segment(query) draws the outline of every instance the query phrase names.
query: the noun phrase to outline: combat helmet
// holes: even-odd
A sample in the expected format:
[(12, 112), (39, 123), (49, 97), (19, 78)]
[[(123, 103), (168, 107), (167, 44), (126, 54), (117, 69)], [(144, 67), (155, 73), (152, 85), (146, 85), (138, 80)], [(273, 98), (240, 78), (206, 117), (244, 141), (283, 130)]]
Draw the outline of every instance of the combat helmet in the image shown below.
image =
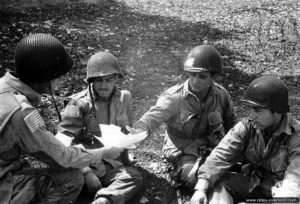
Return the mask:
[(199, 72), (208, 71), (213, 74), (221, 74), (223, 69), (221, 56), (219, 52), (213, 47), (209, 45), (201, 45), (192, 49), (187, 56), (184, 63), (184, 71), (191, 72)]
[(73, 65), (73, 60), (58, 39), (49, 34), (39, 33), (31, 34), (23, 38), (17, 45), (15, 51), (15, 64), (16, 72), (21, 81), (29, 83), (40, 83), (47, 82), (67, 73), (71, 69)]
[(120, 76), (122, 76), (121, 70), (117, 58), (113, 55), (107, 52), (99, 52), (91, 56), (87, 64), (87, 76), (86, 80), (89, 84), (91, 82), (93, 78), (110, 75), (112, 74), (116, 74)]
[(286, 84), (281, 80), (275, 77), (271, 76), (262, 76), (252, 81), (248, 87), (246, 92), (244, 96), (241, 101), (249, 105), (253, 106), (257, 106), (267, 108), (275, 111), (279, 113), (283, 113), (291, 111), (288, 102), (288, 90)]

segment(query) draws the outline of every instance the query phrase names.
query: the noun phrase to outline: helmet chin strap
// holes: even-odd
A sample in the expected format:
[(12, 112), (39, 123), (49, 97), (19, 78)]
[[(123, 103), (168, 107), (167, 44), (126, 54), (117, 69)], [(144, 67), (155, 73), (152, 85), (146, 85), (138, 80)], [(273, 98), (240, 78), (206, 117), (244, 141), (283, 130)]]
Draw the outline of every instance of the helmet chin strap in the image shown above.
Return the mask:
[(52, 88), (51, 83), (51, 81), (49, 81), (48, 84), (48, 91), (50, 92), (52, 103), (53, 103), (58, 116), (59, 122), (63, 121), (62, 120), (61, 115), (59, 111), (54, 97)]
[(89, 93), (91, 98), (92, 106), (92, 114), (94, 119), (96, 119), (96, 110), (94, 102), (94, 99), (92, 91), (92, 83), (90, 82), (88, 83)]

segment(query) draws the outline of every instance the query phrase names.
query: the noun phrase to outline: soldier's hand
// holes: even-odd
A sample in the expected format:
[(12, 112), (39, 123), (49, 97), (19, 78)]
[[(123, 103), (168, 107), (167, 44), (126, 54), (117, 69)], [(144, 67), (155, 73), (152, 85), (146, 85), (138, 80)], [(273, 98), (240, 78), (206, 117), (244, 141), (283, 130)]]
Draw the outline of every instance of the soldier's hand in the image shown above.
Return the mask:
[(204, 194), (204, 192), (200, 190), (196, 190), (193, 195), (191, 199), (191, 204), (208, 204), (207, 196), (205, 192)]
[(137, 134), (146, 130), (139, 128), (136, 129), (129, 126), (125, 126), (126, 130), (130, 133), (133, 134)]
[(106, 146), (101, 148), (103, 152), (103, 156), (104, 158), (115, 159), (119, 158), (119, 157), (122, 151), (123, 153), (124, 149), (119, 147), (113, 146)]
[(127, 166), (128, 165), (134, 164), (137, 163), (137, 158), (133, 156), (133, 155), (128, 152), (128, 150), (125, 150), (125, 151), (121, 153), (120, 159), (123, 164)]

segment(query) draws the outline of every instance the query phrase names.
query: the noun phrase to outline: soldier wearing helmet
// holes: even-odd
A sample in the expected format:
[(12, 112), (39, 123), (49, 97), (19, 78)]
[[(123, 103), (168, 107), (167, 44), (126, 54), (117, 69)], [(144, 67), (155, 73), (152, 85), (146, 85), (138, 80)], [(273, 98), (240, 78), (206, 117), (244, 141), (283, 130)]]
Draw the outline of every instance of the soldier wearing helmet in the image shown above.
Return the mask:
[(133, 126), (132, 132), (138, 132), (146, 130), (150, 134), (162, 124), (166, 124), (166, 129), (165, 140), (163, 148), (164, 155), (167, 160), (173, 169), (171, 175), (175, 181), (182, 183), (193, 189), (196, 182), (196, 173), (198, 168), (204, 161), (210, 152), (219, 142), (227, 131), (233, 126), (237, 119), (229, 93), (220, 85), (214, 82), (214, 75), (222, 73), (222, 62), (220, 54), (214, 47), (207, 45), (201, 45), (192, 49), (188, 55), (184, 63), (184, 69), (190, 77), (182, 84), (176, 85), (170, 88), (159, 97), (155, 106), (151, 107)]
[[(49, 34), (38, 33), (29, 35), (22, 39), (17, 45), (15, 51), (15, 62), (16, 74), (7, 72), (0, 80), (0, 142), (1, 146), (0, 153), (0, 203), (69, 203), (75, 201), (83, 185), (83, 177), (80, 169), (105, 157), (115, 158), (119, 156), (122, 149), (115, 147), (108, 147), (92, 150), (85, 150), (75, 147), (67, 147), (54, 137), (54, 135), (46, 129), (44, 121), (35, 107), (41, 100), (41, 94), (53, 94), (53, 91), (57, 85), (60, 77), (66, 73), (72, 68), (73, 62), (71, 58), (58, 39)], [(47, 164), (48, 168), (39, 171), (33, 168), (25, 168), (26, 165), (20, 162), (23, 154), (32, 156)]]
[[(262, 199), (267, 198), (271, 202), (286, 203), (293, 200), (284, 200), (284, 198), (293, 197), (299, 199), (300, 195), (300, 170), (299, 166), (300, 162), (300, 122), (298, 121), (289, 114), (288, 93), (287, 87), (283, 81), (275, 77), (269, 76), (263, 76), (251, 82), (242, 100), (249, 109), (249, 117), (243, 119), (232, 128), (207, 159), (205, 163), (198, 169), (198, 182), (195, 188), (195, 192), (191, 201), (192, 204), (206, 203), (220, 203), (220, 199), (226, 199), (225, 203), (236, 203), (247, 202), (247, 199)], [(243, 166), (240, 173), (229, 173), (229, 169), (242, 159)], [(279, 196), (282, 200), (275, 200)], [(211, 195), (208, 201), (207, 194)], [(295, 199), (295, 204), (300, 201)]]
[[(132, 125), (132, 98), (130, 92), (126, 90), (121, 90), (117, 87), (118, 79), (123, 76), (118, 62), (115, 56), (107, 52), (99, 52), (91, 56), (87, 64), (87, 76), (88, 88), (72, 96), (64, 111), (62, 113), (62, 121), (59, 126), (58, 131), (75, 139), (76, 144), (80, 143), (89, 149), (97, 148), (103, 146), (94, 136), (101, 136), (99, 124), (112, 124), (123, 127)], [(95, 197), (93, 204), (112, 203), (123, 203), (134, 195), (140, 186), (142, 179), (138, 171), (132, 167), (124, 166), (130, 163), (128, 155), (128, 151), (124, 151), (119, 160), (106, 159), (96, 164), (84, 168), (83, 172), (85, 184), (84, 187), (89, 194)]]

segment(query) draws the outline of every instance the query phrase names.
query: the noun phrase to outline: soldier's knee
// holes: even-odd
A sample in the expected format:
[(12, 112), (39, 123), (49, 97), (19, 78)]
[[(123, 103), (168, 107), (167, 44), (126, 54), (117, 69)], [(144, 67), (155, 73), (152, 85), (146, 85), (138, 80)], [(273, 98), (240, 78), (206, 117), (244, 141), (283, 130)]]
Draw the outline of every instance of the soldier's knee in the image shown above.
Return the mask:
[(130, 175), (130, 180), (131, 178), (132, 182), (134, 182), (136, 186), (142, 186), (143, 182), (143, 178), (137, 169), (130, 167), (126, 167), (126, 172), (127, 170), (128, 175)]
[[(68, 191), (67, 196), (71, 198), (69, 199), (75, 202), (75, 201), (79, 195), (83, 187), (84, 183), (84, 178), (81, 170), (74, 170), (70, 172), (72, 176), (70, 176), (70, 179), (72, 180), (69, 181), (71, 185), (68, 186), (70, 186), (69, 193)], [(69, 175), (68, 172), (67, 175)]]
[(81, 190), (84, 184), (84, 178), (81, 170), (74, 170), (75, 185)]
[(135, 176), (137, 186), (139, 186), (139, 187), (143, 185), (143, 178), (139, 172), (137, 172), (137, 174)]
[(134, 178), (138, 183), (142, 183), (143, 182), (143, 178), (137, 169), (132, 168), (131, 172), (132, 170), (131, 174), (132, 178)]
[(195, 187), (197, 180), (197, 178), (196, 173), (198, 172), (193, 170), (194, 164), (193, 162), (191, 162), (184, 164), (181, 168), (180, 175), (181, 181), (188, 187), (192, 189)]
[(69, 186), (73, 189), (70, 191), (74, 192), (77, 192), (79, 194), (84, 184), (84, 178), (81, 170), (72, 170), (64, 173), (64, 176), (68, 178), (67, 179), (68, 186)]

